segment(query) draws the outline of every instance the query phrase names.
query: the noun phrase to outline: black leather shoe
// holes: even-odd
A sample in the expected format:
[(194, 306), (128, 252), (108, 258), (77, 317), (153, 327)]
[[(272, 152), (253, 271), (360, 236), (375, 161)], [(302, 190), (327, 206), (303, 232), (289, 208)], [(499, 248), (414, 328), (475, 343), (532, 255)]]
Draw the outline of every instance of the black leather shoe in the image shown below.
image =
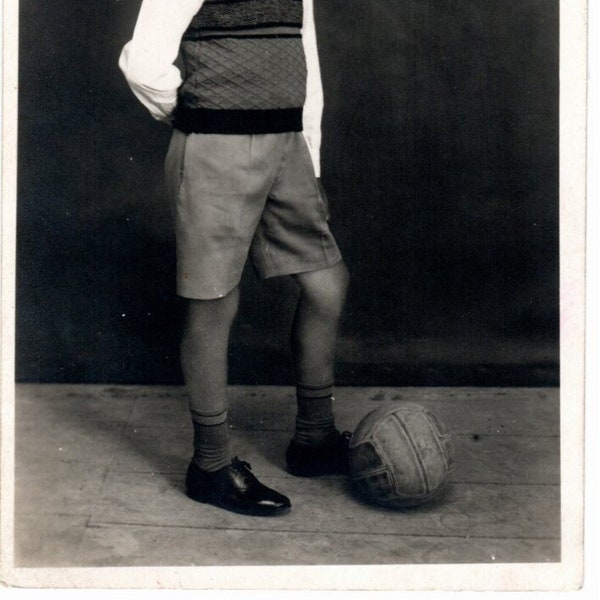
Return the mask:
[(186, 494), (195, 501), (211, 504), (237, 513), (258, 516), (272, 516), (282, 514), (288, 511), (291, 506), (290, 499), (260, 483), (250, 470), (250, 465), (236, 457), (231, 464), (215, 472), (204, 471), (192, 460), (188, 468), (186, 478)]
[(348, 431), (341, 433), (336, 431), (325, 443), (315, 446), (301, 444), (292, 439), (286, 453), (287, 470), (294, 476), (309, 477), (333, 474), (349, 475), (348, 450), (351, 435)]

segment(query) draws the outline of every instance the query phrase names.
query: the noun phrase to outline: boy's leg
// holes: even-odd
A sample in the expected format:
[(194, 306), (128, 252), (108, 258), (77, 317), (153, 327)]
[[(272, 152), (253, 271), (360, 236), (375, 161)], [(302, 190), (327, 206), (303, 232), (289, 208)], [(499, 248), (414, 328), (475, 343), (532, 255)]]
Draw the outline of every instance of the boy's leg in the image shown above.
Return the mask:
[(215, 471), (231, 463), (227, 426), (227, 355), (229, 335), (239, 305), (239, 289), (236, 288), (225, 297), (211, 300), (189, 300), (188, 309), (181, 346), (181, 365), (188, 393), (189, 403), (194, 430), (194, 460), (200, 468), (209, 471)]
[(291, 340), (297, 386), (297, 413), (294, 437), (287, 452), (287, 462), (291, 472), (300, 475), (315, 475), (327, 472), (345, 471), (345, 456), (347, 437), (340, 435), (335, 426), (332, 402), (332, 395), (336, 339), (349, 281), (348, 271), (342, 261), (329, 268), (298, 274), (294, 276), (300, 288), (300, 295), (293, 324)]
[(167, 185), (172, 199), (177, 247), (177, 290), (179, 295), (190, 299), (181, 349), (181, 364), (189, 395), (189, 402), (194, 428), (194, 456), (190, 463), (186, 479), (187, 492), (190, 497), (238, 511), (256, 514), (275, 514), (291, 506), (288, 499), (259, 483), (249, 470), (249, 465), (231, 457), (228, 438), (227, 407), (227, 351), (230, 329), (238, 308), (238, 285), (252, 240), (264, 209), (268, 191), (279, 167), (285, 139), (277, 136), (185, 134), (175, 129), (166, 160)]
[(186, 483), (187, 493), (192, 499), (213, 504), (240, 513), (256, 515), (272, 515), (284, 512), (291, 506), (288, 498), (260, 483), (250, 471), (250, 465), (231, 456), (228, 437), (227, 408), (227, 353), (230, 330), (238, 308), (239, 292), (237, 288), (224, 297), (213, 300), (190, 300), (181, 347), (181, 363), (189, 397), (189, 403), (194, 429), (194, 455), (187, 472)]
[(293, 275), (300, 288), (300, 294), (293, 323), (291, 339), (295, 370), (296, 380), (310, 385), (314, 384), (333, 383), (334, 372), (335, 349), (339, 324), (344, 305), (349, 282), (348, 270), (343, 262), (339, 262), (332, 267)]

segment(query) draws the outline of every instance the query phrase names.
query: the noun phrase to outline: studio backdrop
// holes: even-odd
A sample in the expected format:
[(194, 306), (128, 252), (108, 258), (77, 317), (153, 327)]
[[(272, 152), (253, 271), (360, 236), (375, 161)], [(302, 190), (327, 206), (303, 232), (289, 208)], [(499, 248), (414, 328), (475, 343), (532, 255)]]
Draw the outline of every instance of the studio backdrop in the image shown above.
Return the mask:
[[(353, 277), (338, 351), (338, 383), (353, 385), (555, 385), (558, 380), (559, 307), (558, 302), (558, 1), (548, 0), (314, 0), (326, 104), (323, 125), (322, 171), (331, 206), (331, 225)], [(163, 162), (170, 134), (169, 128), (152, 120), (130, 92), (117, 66), (120, 50), (132, 34), (140, 0), (52, 1), (20, 0), (20, 16), (17, 343), (17, 380), (48, 382), (180, 383), (178, 348), (183, 302), (175, 296), (173, 229), (163, 181)], [(232, 383), (292, 383), (287, 337), (296, 290), (288, 279), (258, 284), (250, 267), (242, 279), (243, 302), (232, 335), (230, 378)]]

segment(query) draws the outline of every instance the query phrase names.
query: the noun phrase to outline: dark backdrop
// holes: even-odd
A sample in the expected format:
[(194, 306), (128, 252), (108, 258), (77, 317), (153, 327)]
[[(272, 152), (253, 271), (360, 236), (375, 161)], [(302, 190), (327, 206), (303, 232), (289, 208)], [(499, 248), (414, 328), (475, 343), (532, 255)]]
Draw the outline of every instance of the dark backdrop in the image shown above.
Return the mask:
[[(347, 384), (501, 384), (538, 385), (558, 383), (558, 0), (315, 0), (326, 99), (322, 174), (332, 202), (332, 225), (353, 277), (339, 349), (339, 382)], [(154, 122), (131, 94), (117, 68), (118, 53), (132, 32), (140, 0), (53, 1), (21, 0), (18, 227), (17, 378), (22, 381), (139, 382), (180, 382), (177, 347), (183, 306), (174, 294), (174, 249), (169, 209), (163, 196), (162, 163), (169, 136), (168, 127)], [(244, 298), (232, 339), (231, 382), (291, 383), (286, 340), (295, 289), (285, 279), (258, 285), (249, 269), (243, 279)]]

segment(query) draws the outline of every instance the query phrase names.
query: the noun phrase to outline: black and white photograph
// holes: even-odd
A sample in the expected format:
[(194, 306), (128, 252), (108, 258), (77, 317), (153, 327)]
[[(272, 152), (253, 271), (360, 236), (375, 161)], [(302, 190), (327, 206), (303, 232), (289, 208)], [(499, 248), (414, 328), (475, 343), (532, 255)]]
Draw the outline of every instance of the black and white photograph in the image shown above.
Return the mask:
[(584, 328), (586, 2), (580, 0), (159, 0), (4, 1), (2, 272), (2, 580), (11, 588), (181, 588), (185, 589), (571, 591), (583, 585)]

